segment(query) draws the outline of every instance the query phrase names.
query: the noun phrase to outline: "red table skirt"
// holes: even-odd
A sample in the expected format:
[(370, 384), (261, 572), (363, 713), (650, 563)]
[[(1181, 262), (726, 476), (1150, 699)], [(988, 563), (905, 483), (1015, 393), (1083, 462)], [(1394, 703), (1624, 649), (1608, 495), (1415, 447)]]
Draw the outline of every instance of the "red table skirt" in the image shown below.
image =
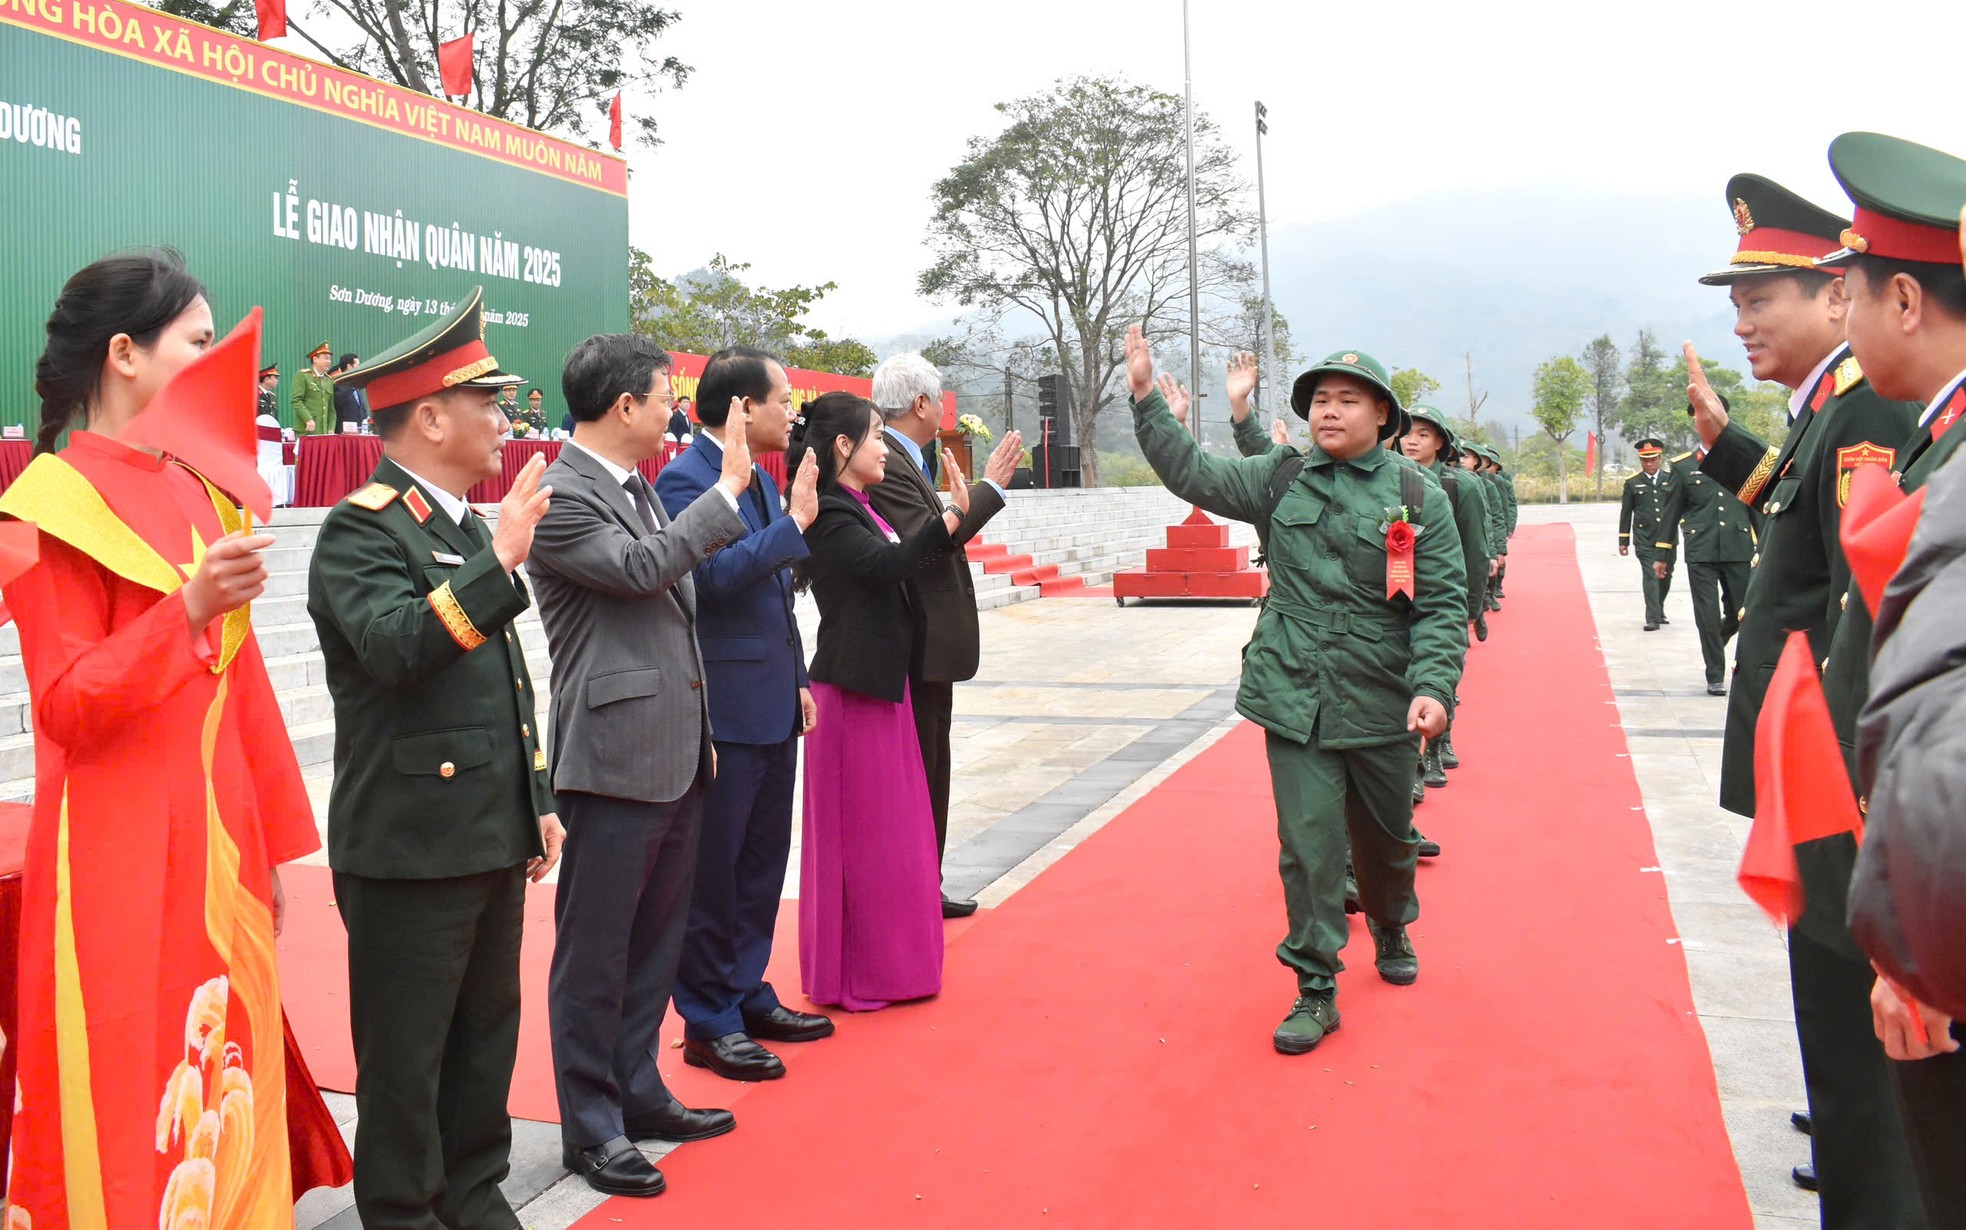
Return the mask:
[[(382, 447), (379, 437), (358, 435), (306, 436), (300, 443), (295, 479), (295, 505), (303, 507), (330, 507), (368, 481), (381, 457)], [(473, 504), (495, 504), (501, 501), (522, 468), (534, 456), (544, 456), (550, 466), (563, 445), (558, 441), (508, 440), (501, 452), (502, 474), (473, 486), (467, 497)], [(652, 482), (665, 463), (681, 452), (683, 447), (669, 443), (662, 454), (644, 461), (639, 468)], [(774, 453), (759, 457), (759, 463), (783, 488), (785, 477), (784, 454)]]
[(10, 1092), (0, 1100), (0, 1191), (5, 1188), (13, 1112), (12, 1096), (17, 1068), (15, 1051), (12, 1040), (16, 1032), (17, 1008), (17, 949), (21, 911), (22, 869), (27, 835), (32, 817), (32, 804), (0, 803), (0, 1028), (8, 1040), (0, 1062), (0, 1088)]
[(32, 440), (0, 440), (0, 491), (4, 491), (23, 471), (31, 459), (33, 447)]

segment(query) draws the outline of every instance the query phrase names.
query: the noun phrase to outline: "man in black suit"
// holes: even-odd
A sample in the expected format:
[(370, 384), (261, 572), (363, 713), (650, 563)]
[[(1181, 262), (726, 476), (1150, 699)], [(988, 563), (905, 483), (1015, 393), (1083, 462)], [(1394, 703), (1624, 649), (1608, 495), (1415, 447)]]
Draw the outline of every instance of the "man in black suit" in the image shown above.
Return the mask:
[(556, 939), (548, 995), (565, 1164), (602, 1193), (653, 1197), (666, 1182), (632, 1142), (702, 1140), (733, 1129), (729, 1111), (687, 1109), (669, 1094), (658, 1070), (658, 1029), (672, 992), (688, 919), (703, 796), (715, 770), (691, 570), (747, 530), (737, 505), (753, 477), (740, 408), (718, 482), (672, 521), (638, 465), (659, 453), (670, 407), (669, 357), (662, 349), (636, 334), (591, 336), (570, 353), (561, 383), (576, 429), (545, 477), (555, 489), (553, 505), (538, 527), (530, 566), (552, 655), (552, 784), (569, 836), (555, 904)]
[[(344, 382), (337, 381), (333, 393), (333, 404), (336, 421), (336, 431), (357, 431), (369, 417), (362, 390)], [(345, 353), (340, 356), (336, 365), (330, 372), (331, 377), (351, 371), (359, 364), (359, 357), (353, 353)]]
[[(969, 507), (948, 551), (932, 561), (916, 580), (926, 613), (926, 640), (918, 676), (910, 680), (917, 731), (928, 780), (939, 854), (946, 852), (954, 683), (975, 677), (980, 664), (980, 636), (973, 581), (964, 547), (1004, 505), (1006, 488), (1021, 457), (1021, 434), (1012, 430), (993, 452), (981, 479), (968, 488)], [(937, 450), (943, 412), (941, 379), (938, 370), (918, 353), (906, 353), (886, 359), (873, 373), (872, 398), (885, 420), (887, 441), (895, 453), (886, 479), (867, 492), (876, 510), (903, 536), (944, 510), (935, 488)], [(961, 917), (975, 912), (975, 900), (954, 900), (943, 896), (944, 917)]]

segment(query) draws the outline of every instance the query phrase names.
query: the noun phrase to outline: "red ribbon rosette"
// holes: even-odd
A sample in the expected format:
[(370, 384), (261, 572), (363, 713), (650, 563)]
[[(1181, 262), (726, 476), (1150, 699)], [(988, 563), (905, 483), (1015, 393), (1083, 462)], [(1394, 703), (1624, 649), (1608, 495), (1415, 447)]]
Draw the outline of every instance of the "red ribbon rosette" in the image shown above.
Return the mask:
[(1415, 573), (1415, 549), (1416, 533), (1409, 521), (1395, 520), (1390, 523), (1387, 530), (1387, 600), (1403, 592), (1410, 600), (1414, 595)]

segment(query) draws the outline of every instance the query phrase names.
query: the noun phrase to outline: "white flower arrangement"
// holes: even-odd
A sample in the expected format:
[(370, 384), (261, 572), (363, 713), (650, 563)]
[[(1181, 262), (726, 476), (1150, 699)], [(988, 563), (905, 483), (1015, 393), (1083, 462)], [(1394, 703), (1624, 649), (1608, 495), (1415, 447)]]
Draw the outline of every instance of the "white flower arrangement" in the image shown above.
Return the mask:
[(971, 414), (964, 414), (958, 417), (956, 429), (962, 435), (988, 443), (993, 440), (993, 434), (978, 416)]

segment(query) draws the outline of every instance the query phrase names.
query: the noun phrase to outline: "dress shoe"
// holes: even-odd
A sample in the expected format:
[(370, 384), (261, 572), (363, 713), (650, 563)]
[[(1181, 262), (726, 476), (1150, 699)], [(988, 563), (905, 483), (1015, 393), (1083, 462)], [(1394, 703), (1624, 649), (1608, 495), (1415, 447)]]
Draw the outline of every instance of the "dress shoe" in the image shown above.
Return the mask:
[(1451, 734), (1443, 734), (1436, 742), (1439, 752), (1440, 764), (1446, 769), (1451, 770), (1459, 768), (1461, 763), (1451, 743)]
[(1727, 686), (1723, 683), (1710, 683), (1706, 685), (1706, 693), (1711, 696), (1726, 696), (1728, 692)]
[(1477, 641), (1484, 642), (1488, 639), (1488, 628), (1485, 613), (1477, 615), (1473, 625)]
[(1273, 1033), (1273, 1046), (1280, 1053), (1291, 1055), (1307, 1053), (1318, 1045), (1324, 1037), (1339, 1027), (1340, 1019), (1335, 1003), (1335, 991), (1312, 991), (1300, 994), (1286, 1017)]
[(1383, 925), (1368, 917), (1368, 929), (1375, 944), (1375, 967), (1384, 981), (1396, 985), (1411, 985), (1417, 980), (1418, 966), (1417, 956), (1402, 925)]
[(967, 917), (977, 912), (979, 903), (972, 899), (953, 899), (944, 894), (942, 898), (942, 915), (944, 919), (953, 919)]
[(709, 1041), (686, 1039), (683, 1060), (690, 1066), (707, 1069), (724, 1078), (744, 1082), (757, 1082), (778, 1079), (785, 1075), (784, 1065), (777, 1057), (742, 1033), (734, 1033)]
[(832, 1035), (835, 1031), (834, 1021), (823, 1015), (796, 1012), (781, 1005), (764, 1014), (744, 1017), (746, 1033), (754, 1039), (786, 1043), (798, 1043), (818, 1040)]
[(643, 1197), (659, 1196), (666, 1188), (665, 1178), (626, 1137), (618, 1137), (611, 1141), (591, 1148), (563, 1147), (563, 1165), (571, 1172), (582, 1177), (595, 1190), (609, 1195)]
[(1415, 833), (1418, 843), (1415, 855), (1420, 858), (1438, 858), (1441, 852), (1441, 848), (1437, 842), (1426, 838), (1416, 828)]
[(1662, 614), (1660, 618), (1661, 624), (1670, 624), (1670, 617)]
[(1659, 630), (1660, 625), (1658, 623), (1649, 621), (1644, 624), (1643, 630), (1647, 632)]
[(625, 1120), (624, 1129), (629, 1138), (636, 1141), (653, 1140), (668, 1143), (685, 1143), (710, 1139), (731, 1132), (736, 1127), (733, 1112), (721, 1109), (688, 1109), (672, 1097), (667, 1106), (657, 1113)]
[(1806, 1191), (1813, 1192), (1818, 1192), (1817, 1176), (1812, 1164), (1805, 1164), (1792, 1169), (1792, 1179), (1796, 1186)]
[(1790, 1119), (1791, 1125), (1798, 1131), (1807, 1136), (1813, 1136), (1813, 1124), (1811, 1112), (1803, 1111), (1792, 1112)]

